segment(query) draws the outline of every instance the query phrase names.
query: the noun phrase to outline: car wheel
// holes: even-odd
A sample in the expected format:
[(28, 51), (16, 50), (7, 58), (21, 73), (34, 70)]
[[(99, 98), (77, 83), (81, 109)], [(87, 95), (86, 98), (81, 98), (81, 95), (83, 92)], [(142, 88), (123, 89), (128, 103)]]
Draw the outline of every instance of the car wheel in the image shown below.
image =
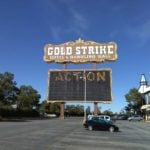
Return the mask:
[(88, 126), (88, 130), (91, 131), (93, 130), (93, 127), (92, 126)]
[(110, 132), (114, 132), (114, 127), (110, 127), (109, 130)]

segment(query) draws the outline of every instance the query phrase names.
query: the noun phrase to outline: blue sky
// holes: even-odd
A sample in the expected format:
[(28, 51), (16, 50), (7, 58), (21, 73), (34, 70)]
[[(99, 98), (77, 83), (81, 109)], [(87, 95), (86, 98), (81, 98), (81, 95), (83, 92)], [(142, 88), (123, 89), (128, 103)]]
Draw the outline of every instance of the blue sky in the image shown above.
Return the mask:
[[(0, 72), (2, 73), (8, 71), (14, 74), (18, 86), (25, 84), (26, 85), (32, 85), (42, 96), (41, 101), (45, 99), (47, 94), (47, 89), (48, 69), (61, 69), (63, 65), (52, 63), (45, 63), (43, 59), (44, 51), (43, 49), (45, 44), (60, 44), (69, 41), (74, 41), (80, 38), (85, 40), (90, 40), (102, 43), (113, 41), (117, 43), (118, 47), (118, 60), (114, 62), (108, 62), (97, 64), (97, 68), (112, 68), (112, 82), (113, 104), (99, 104), (102, 108), (102, 110), (109, 109), (115, 112), (119, 112), (126, 104), (124, 95), (133, 87), (139, 87), (139, 82), (141, 74), (144, 72), (149, 82), (150, 80), (150, 60), (149, 62), (150, 52), (149, 44), (150, 42), (150, 0), (68, 0), (0, 0)], [(68, 64), (68, 69), (79, 69), (92, 68), (92, 64)], [(92, 106), (93, 110), (93, 104), (87, 104)]]

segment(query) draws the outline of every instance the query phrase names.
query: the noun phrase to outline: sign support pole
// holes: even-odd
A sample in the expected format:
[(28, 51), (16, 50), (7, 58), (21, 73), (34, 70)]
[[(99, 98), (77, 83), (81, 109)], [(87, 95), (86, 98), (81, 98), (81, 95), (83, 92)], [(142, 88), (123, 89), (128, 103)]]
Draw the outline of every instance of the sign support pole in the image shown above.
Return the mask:
[(98, 103), (96, 102), (94, 102), (94, 115), (98, 115)]
[(64, 117), (64, 107), (65, 103), (63, 102), (61, 102), (60, 107), (60, 119), (62, 119), (63, 121)]
[(84, 106), (85, 104), (84, 108), (85, 106), (84, 111), (84, 120), (86, 120), (86, 114), (87, 116), (86, 109), (87, 109), (86, 102), (86, 79), (87, 81), (86, 76), (86, 71), (84, 69)]
[[(96, 102), (94, 102), (94, 115), (98, 115), (98, 103)], [(93, 69), (97, 70), (95, 69), (97, 69), (97, 64), (95, 63), (93, 63)]]
[[(64, 111), (64, 107), (65, 103), (63, 102), (61, 102), (60, 107), (60, 119), (64, 120), (63, 119), (65, 118)], [(67, 64), (65, 62), (63, 65), (63, 69), (66, 70), (67, 68)]]

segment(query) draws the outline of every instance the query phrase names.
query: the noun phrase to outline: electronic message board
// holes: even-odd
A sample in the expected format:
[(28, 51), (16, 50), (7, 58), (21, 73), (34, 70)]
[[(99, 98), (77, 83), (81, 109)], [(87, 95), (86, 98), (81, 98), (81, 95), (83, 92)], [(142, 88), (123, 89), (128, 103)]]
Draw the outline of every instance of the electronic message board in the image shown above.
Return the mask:
[(91, 102), (111, 102), (112, 100), (112, 95), (111, 90), (112, 78), (111, 80), (112, 73), (111, 69), (98, 69), (96, 70), (49, 70), (49, 77), (48, 82), (49, 80), (48, 87), (48, 93), (47, 100), (53, 102), (83, 102), (85, 99), (85, 95), (86, 97), (86, 101)]

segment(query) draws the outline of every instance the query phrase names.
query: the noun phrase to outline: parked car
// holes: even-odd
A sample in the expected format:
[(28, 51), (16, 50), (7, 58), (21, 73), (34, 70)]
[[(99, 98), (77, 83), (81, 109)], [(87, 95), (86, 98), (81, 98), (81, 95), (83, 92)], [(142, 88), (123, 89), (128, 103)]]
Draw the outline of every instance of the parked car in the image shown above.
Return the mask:
[(94, 115), (88, 115), (87, 118), (89, 120), (91, 120)]
[(115, 115), (117, 116), (113, 116), (112, 119), (113, 120), (127, 120), (129, 118), (127, 116), (123, 115)]
[(46, 112), (45, 116), (48, 118), (56, 118), (57, 117), (56, 114), (47, 114)]
[(110, 116), (106, 115), (98, 115), (99, 118), (106, 120), (111, 120)]
[(119, 127), (114, 124), (111, 120), (105, 120), (101, 118), (97, 117), (99, 116), (95, 116), (90, 120), (86, 120), (84, 124), (85, 128), (89, 128), (87, 129), (91, 131), (96, 129), (99, 130), (107, 130), (111, 132), (118, 131), (119, 131)]
[(142, 117), (138, 115), (135, 115), (130, 117), (129, 116), (128, 121), (139, 121), (143, 120), (143, 117)]
[(88, 115), (88, 118), (86, 119), (90, 120), (94, 117), (96, 117), (106, 120), (111, 120), (110, 116), (106, 115)]

